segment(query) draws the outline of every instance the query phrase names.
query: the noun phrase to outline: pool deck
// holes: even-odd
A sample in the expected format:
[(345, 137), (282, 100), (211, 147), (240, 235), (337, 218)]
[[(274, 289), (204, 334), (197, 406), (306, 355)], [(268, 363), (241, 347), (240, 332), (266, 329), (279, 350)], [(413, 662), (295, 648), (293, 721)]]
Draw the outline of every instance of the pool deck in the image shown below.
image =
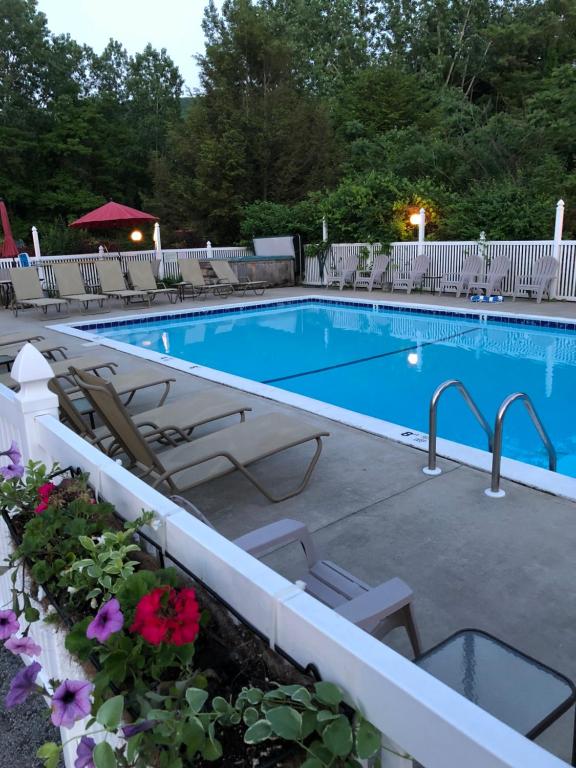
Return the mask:
[[(576, 547), (576, 508), (575, 503), (504, 480), (505, 499), (489, 499), (483, 494), (490, 481), (486, 473), (446, 460), (438, 460), (444, 472), (436, 478), (423, 475), (424, 452), (249, 393), (244, 396), (255, 415), (275, 411), (294, 414), (331, 432), (309, 487), (298, 497), (273, 505), (237, 474), (211, 482), (188, 495), (223, 534), (233, 537), (284, 516), (306, 521), (323, 554), (374, 585), (398, 575), (414, 588), (416, 615), (425, 649), (465, 626), (485, 630), (576, 680), (576, 595), (573, 564)], [(481, 307), (485, 312), (533, 314), (576, 319), (576, 303), (554, 302), (505, 301), (501, 304), (471, 304), (468, 300), (417, 294), (389, 294), (376, 291), (369, 295), (374, 299), (466, 308)], [(47, 325), (77, 320), (104, 319), (128, 314), (115, 303), (107, 315), (43, 316), (31, 309), (14, 318), (8, 311), (0, 311), (0, 333), (33, 330), (68, 347), (69, 356), (87, 352), (84, 341), (47, 329)], [(311, 451), (305, 446), (260, 463), (255, 473), (282, 490), (298, 477)], [(567, 761), (570, 756), (573, 713), (569, 712), (537, 741)], [(299, 576), (302, 561), (296, 548), (289, 545), (268, 556), (267, 563), (292, 579)], [(266, 291), (267, 299), (317, 294), (363, 298), (366, 294), (316, 288), (285, 288)], [(176, 381), (169, 399), (206, 387), (225, 388), (172, 369)], [(134, 363), (130, 355), (103, 348), (102, 355), (120, 364), (120, 373)], [(390, 644), (408, 656), (409, 646), (399, 629), (389, 636)], [(176, 309), (225, 303), (211, 299), (176, 305)], [(137, 410), (152, 406), (143, 392), (135, 398)], [(161, 299), (151, 311), (171, 311), (172, 307)], [(261, 297), (236, 297), (226, 302), (261, 301)], [(161, 366), (139, 359), (138, 366)], [(150, 311), (131, 307), (130, 314)]]

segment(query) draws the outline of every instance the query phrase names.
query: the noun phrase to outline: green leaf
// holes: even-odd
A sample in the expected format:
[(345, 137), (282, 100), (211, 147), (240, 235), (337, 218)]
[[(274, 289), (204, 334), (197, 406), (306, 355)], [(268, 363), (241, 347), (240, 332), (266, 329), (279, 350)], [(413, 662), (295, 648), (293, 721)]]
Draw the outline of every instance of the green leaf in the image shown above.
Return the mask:
[(95, 542), (90, 538), (86, 536), (79, 536), (78, 539), (79, 543), (86, 549), (91, 552), (95, 553), (97, 548)]
[(93, 761), (96, 768), (117, 768), (117, 761), (112, 747), (106, 742), (100, 742), (95, 747), (93, 751)]
[(231, 706), (224, 698), (220, 696), (216, 696), (212, 702), (212, 707), (214, 711), (220, 714), (227, 714), (231, 710)]
[(53, 742), (47, 742), (40, 747), (35, 755), (43, 760), (45, 768), (57, 768), (60, 756), (60, 746)]
[(324, 730), (322, 736), (325, 745), (335, 756), (344, 757), (350, 753), (353, 743), (353, 737), (351, 725), (346, 717), (341, 714), (338, 719), (330, 723)]
[(252, 705), (258, 704), (263, 698), (263, 693), (261, 689), (257, 688), (250, 688), (242, 691), (239, 697), (248, 701)]
[(220, 742), (215, 737), (205, 742), (204, 746), (201, 751), (202, 756), (207, 760), (212, 761), (219, 759), (222, 755), (222, 746)]
[(120, 695), (113, 697), (102, 704), (96, 715), (97, 722), (109, 729), (113, 730), (119, 727), (124, 709), (124, 697)]
[(246, 725), (250, 727), (258, 721), (258, 711), (253, 707), (247, 707), (243, 714), (243, 720)]
[(283, 739), (296, 741), (301, 738), (302, 730), (302, 718), (300, 713), (288, 706), (280, 706), (269, 710), (266, 714), (266, 718), (270, 723), (275, 734)]
[(258, 720), (247, 729), (244, 735), (244, 742), (248, 744), (254, 744), (262, 742), (269, 738), (272, 734), (272, 728), (270, 723), (266, 720)]
[(188, 688), (185, 695), (189, 706), (193, 713), (197, 713), (201, 711), (209, 695), (207, 691), (195, 688)]
[(325, 704), (336, 707), (341, 703), (343, 697), (339, 688), (335, 685), (331, 683), (322, 681), (315, 684), (314, 688), (316, 697), (320, 701)]
[(381, 734), (371, 723), (362, 718), (356, 732), (356, 751), (359, 758), (363, 759), (367, 759), (373, 756), (380, 749), (381, 743)]
[(316, 758), (312, 757), (307, 759), (302, 765), (301, 768), (325, 768), (325, 763)]
[(320, 723), (329, 721), (337, 719), (340, 715), (328, 710), (322, 710), (318, 713), (317, 718)]
[(302, 739), (304, 740), (312, 733), (316, 730), (318, 725), (317, 718), (317, 713), (313, 711), (307, 710), (302, 713)]
[(293, 701), (296, 701), (302, 704), (308, 709), (312, 710), (316, 710), (316, 706), (312, 702), (312, 698), (311, 694), (307, 689), (303, 687), (299, 687), (292, 695), (291, 697)]
[(203, 749), (206, 737), (204, 729), (199, 719), (195, 717), (192, 717), (183, 724), (182, 733), (182, 740), (186, 747), (187, 751), (188, 757), (193, 758), (196, 753)]

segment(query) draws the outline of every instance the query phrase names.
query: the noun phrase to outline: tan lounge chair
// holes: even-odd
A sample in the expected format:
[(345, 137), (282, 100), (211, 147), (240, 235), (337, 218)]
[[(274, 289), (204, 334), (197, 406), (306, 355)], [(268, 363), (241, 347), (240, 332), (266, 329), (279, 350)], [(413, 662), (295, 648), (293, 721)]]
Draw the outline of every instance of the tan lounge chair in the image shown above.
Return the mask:
[(178, 284), (182, 298), (186, 297), (186, 293), (189, 289), (192, 298), (205, 296), (210, 292), (221, 297), (226, 297), (232, 294), (234, 290), (232, 284), (223, 283), (209, 284), (205, 280), (200, 263), (197, 259), (178, 259), (178, 266), (182, 280)]
[[(70, 373), (70, 366), (93, 372), (107, 369), (114, 374), (117, 364), (94, 355), (86, 355), (73, 358), (68, 358), (50, 363), (55, 377), (65, 379), (73, 383), (73, 379)], [(11, 374), (2, 374), (0, 377), (0, 383), (12, 389), (17, 389), (19, 385), (11, 378)]]
[(383, 277), (388, 267), (390, 260), (390, 256), (383, 254), (379, 254), (374, 257), (373, 265), (370, 270), (360, 272), (356, 272), (356, 276), (354, 282), (354, 290), (365, 287), (370, 293), (374, 286), (383, 287)]
[(477, 255), (468, 255), (465, 260), (459, 273), (447, 273), (442, 276), (439, 291), (441, 295), (444, 292), (455, 292), (457, 298), (459, 298), (461, 293), (467, 289), (471, 282), (473, 282), (481, 271), (483, 266), (483, 260), (481, 256)]
[(52, 342), (27, 342), (16, 344), (10, 346), (0, 347), (0, 365), (5, 365), (10, 367), (21, 350), (26, 343), (30, 343), (49, 360), (56, 361), (56, 352), (65, 360), (67, 348), (61, 345), (57, 345)]
[(326, 281), (326, 287), (328, 287), (332, 284), (337, 284), (342, 291), (346, 283), (353, 284), (354, 282), (359, 259), (358, 255), (349, 255), (344, 257), (339, 268), (327, 276)]
[(30, 307), (42, 309), (43, 313), (47, 314), (48, 307), (55, 306), (60, 313), (62, 306), (68, 306), (68, 300), (61, 298), (49, 298), (45, 296), (35, 267), (28, 267), (24, 268), (10, 268), (10, 275), (14, 294), (12, 300), (12, 309), (16, 317), (19, 310)]
[[(278, 502), (299, 494), (307, 485), (321, 453), (322, 439), (327, 433), (309, 425), (300, 419), (277, 413), (257, 417), (156, 454), (142, 436), (112, 387), (97, 377), (83, 374), (81, 380), (86, 395), (126, 454), (130, 457), (137, 473), (154, 487), (180, 493), (237, 470), (271, 501)], [(302, 479), (296, 488), (282, 495), (275, 495), (249, 471), (248, 466), (257, 461), (311, 441), (316, 442), (316, 449)]]
[[(147, 441), (161, 441), (171, 445), (191, 438), (193, 431), (196, 427), (236, 415), (240, 415), (240, 421), (244, 421), (246, 412), (252, 410), (244, 402), (224, 392), (209, 390), (204, 390), (158, 407), (131, 415), (134, 424)], [(54, 378), (50, 385), (54, 392), (58, 395), (60, 409), (66, 420), (77, 433), (89, 442), (96, 445), (105, 452), (112, 454), (118, 451), (118, 444), (105, 426), (94, 429), (86, 423), (76, 404)], [(84, 373), (78, 371), (76, 380), (82, 391)], [(116, 376), (107, 381), (120, 397), (121, 393), (115, 385)]]
[(128, 263), (127, 267), (130, 280), (134, 289), (140, 291), (145, 291), (148, 297), (149, 302), (153, 301), (158, 295), (166, 295), (171, 303), (175, 303), (179, 297), (179, 290), (175, 287), (170, 288), (163, 284), (162, 287), (158, 287), (150, 263), (146, 261), (134, 261)]
[(228, 284), (233, 286), (234, 291), (241, 292), (244, 296), (249, 289), (256, 295), (262, 295), (268, 286), (267, 281), (260, 281), (240, 280), (228, 262), (218, 259), (211, 259), (210, 264), (220, 283)]
[(147, 291), (127, 289), (120, 265), (118, 261), (107, 260), (105, 261), (97, 261), (96, 266), (101, 292), (106, 295), (122, 299), (126, 305), (134, 301), (150, 303)]
[[(396, 577), (389, 580), (376, 587), (371, 587), (346, 570), (329, 560), (320, 559), (310, 532), (304, 523), (289, 518), (285, 518), (261, 527), (233, 540), (234, 544), (255, 557), (261, 558), (273, 550), (291, 543), (300, 543), (306, 559), (307, 569), (297, 579), (305, 583), (305, 591), (380, 640), (393, 629), (400, 626), (404, 627), (410, 640), (415, 657), (421, 653), (419, 635), (412, 611), (413, 591), (404, 581)], [(176, 494), (170, 499), (213, 529), (212, 523), (188, 500)]]
[(397, 288), (405, 289), (409, 295), (413, 289), (422, 285), (424, 276), (429, 266), (430, 260), (428, 256), (420, 254), (413, 261), (410, 267), (407, 271), (395, 271), (393, 275), (392, 284), (392, 292)]
[(531, 275), (520, 275), (516, 276), (515, 281), (513, 297), (514, 302), (519, 294), (527, 294), (529, 298), (535, 296), (538, 304), (545, 293), (550, 300), (550, 288), (558, 270), (558, 262), (553, 256), (544, 256), (534, 263)]
[(87, 293), (78, 263), (68, 263), (66, 264), (54, 264), (52, 268), (54, 274), (59, 295), (69, 301), (76, 301), (83, 304), (85, 310), (88, 310), (90, 303), (97, 302), (101, 308), (108, 297), (102, 294)]
[(27, 335), (23, 332), (16, 332), (18, 333), (5, 334), (0, 337), (0, 347), (2, 347), (17, 344), (22, 344), (29, 342), (41, 341), (45, 339), (45, 337), (41, 335)]

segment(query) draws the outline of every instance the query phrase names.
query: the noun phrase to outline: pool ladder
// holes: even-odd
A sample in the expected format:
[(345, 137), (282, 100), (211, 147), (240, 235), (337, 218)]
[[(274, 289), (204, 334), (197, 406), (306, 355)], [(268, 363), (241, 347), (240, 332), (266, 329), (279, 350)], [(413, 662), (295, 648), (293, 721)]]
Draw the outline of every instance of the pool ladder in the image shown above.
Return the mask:
[(550, 471), (556, 471), (557, 463), (557, 455), (549, 436), (544, 427), (529, 396), (525, 393), (519, 392), (511, 394), (505, 398), (498, 409), (493, 432), (487, 421), (479, 409), (462, 381), (451, 379), (441, 384), (432, 395), (429, 408), (429, 433), (428, 464), (423, 470), (424, 474), (433, 475), (441, 474), (441, 469), (437, 467), (436, 461), (437, 427), (437, 409), (439, 401), (444, 392), (451, 388), (456, 388), (487, 435), (489, 452), (492, 454), (491, 487), (485, 491), (486, 495), (495, 498), (503, 497), (506, 492), (500, 488), (503, 430), (504, 426), (504, 420), (510, 406), (517, 400), (522, 401), (548, 453), (549, 467)]

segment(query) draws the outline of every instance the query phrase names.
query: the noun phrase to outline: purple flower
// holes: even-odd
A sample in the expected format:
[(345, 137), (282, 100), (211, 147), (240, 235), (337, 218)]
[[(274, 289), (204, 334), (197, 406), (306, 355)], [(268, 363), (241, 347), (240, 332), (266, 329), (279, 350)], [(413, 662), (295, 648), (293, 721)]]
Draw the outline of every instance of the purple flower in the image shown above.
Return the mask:
[(128, 739), (142, 732), (150, 730), (154, 728), (158, 721), (156, 720), (145, 720), (138, 723), (123, 726), (121, 730), (124, 738)]
[(4, 647), (15, 655), (24, 654), (30, 657), (39, 656), (43, 649), (29, 637), (22, 637), (20, 638), (12, 637), (4, 643)]
[(95, 765), (93, 761), (93, 752), (95, 745), (95, 740), (87, 736), (82, 736), (77, 749), (76, 758), (74, 764), (74, 768), (95, 768)]
[(23, 476), (25, 469), (22, 465), (9, 464), (9, 465), (0, 468), (0, 475), (7, 479), (19, 478)]
[(22, 457), (21, 453), (15, 441), (13, 440), (10, 447), (7, 451), (1, 452), (0, 451), (0, 455), (4, 455), (8, 457), (11, 463), (18, 465), (21, 463)]
[(0, 640), (5, 640), (9, 638), (19, 630), (19, 624), (16, 615), (12, 610), (0, 611)]
[(17, 672), (11, 682), (9, 691), (5, 699), (5, 705), (6, 709), (10, 709), (19, 704), (23, 703), (34, 688), (36, 684), (36, 678), (42, 667), (38, 662), (32, 662), (29, 666), (24, 668)]
[(92, 639), (97, 639), (100, 643), (104, 643), (112, 634), (118, 631), (122, 628), (124, 621), (124, 617), (120, 609), (119, 601), (115, 598), (113, 598), (101, 606), (92, 622), (88, 625), (86, 633), (87, 638)]
[(56, 726), (70, 727), (77, 721), (88, 715), (91, 710), (90, 694), (94, 686), (90, 683), (86, 681), (65, 680), (56, 690), (52, 699), (52, 712), (51, 721)]

